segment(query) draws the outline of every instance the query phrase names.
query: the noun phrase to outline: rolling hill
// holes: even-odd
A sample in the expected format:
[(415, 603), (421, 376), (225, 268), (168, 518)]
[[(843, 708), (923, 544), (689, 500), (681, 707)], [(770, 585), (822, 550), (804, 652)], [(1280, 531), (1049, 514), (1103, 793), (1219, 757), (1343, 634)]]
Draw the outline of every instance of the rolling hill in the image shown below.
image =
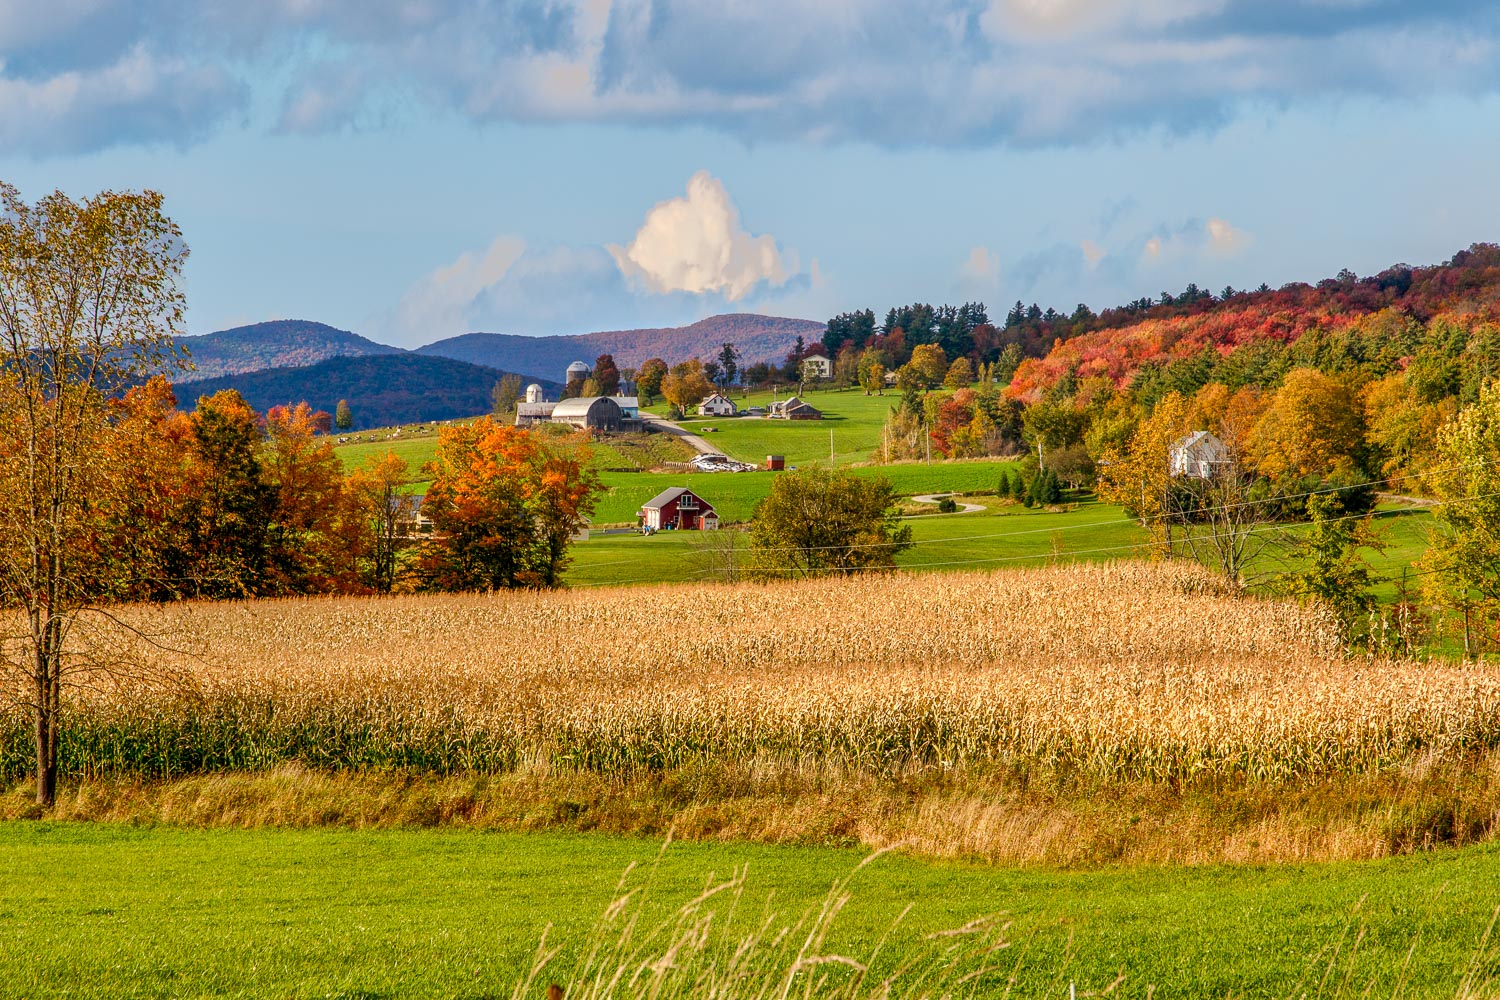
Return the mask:
[(195, 366), (193, 377), (200, 380), (274, 368), (306, 366), (334, 357), (387, 355), (403, 353), (400, 349), (377, 343), (359, 335), (316, 322), (303, 320), (279, 320), (228, 329), (204, 335), (179, 337), (177, 343), (186, 349)]
[[(183, 382), (174, 387), (182, 405), (189, 407), (199, 397), (233, 387), (259, 412), (280, 404), (304, 401), (332, 414), (339, 399), (348, 399), (357, 429), (468, 417), (490, 412), (493, 385), (506, 373), (499, 370), (445, 358), (398, 352), (389, 354), (332, 358), (304, 366), (275, 368)], [(554, 399), (562, 388), (558, 382), (522, 375), (524, 382), (539, 382)]]
[(448, 358), (508, 370), (538, 373), (560, 378), (570, 362), (581, 361), (591, 364), (600, 354), (612, 354), (619, 367), (634, 367), (651, 357), (659, 357), (671, 363), (695, 357), (709, 357), (717, 353), (724, 342), (734, 342), (746, 365), (762, 361), (781, 361), (800, 335), (811, 343), (821, 338), (825, 324), (806, 320), (746, 314), (727, 314), (711, 317), (685, 327), (641, 329), (540, 337), (490, 333), (472, 333), (443, 340), (417, 349), (417, 353)]

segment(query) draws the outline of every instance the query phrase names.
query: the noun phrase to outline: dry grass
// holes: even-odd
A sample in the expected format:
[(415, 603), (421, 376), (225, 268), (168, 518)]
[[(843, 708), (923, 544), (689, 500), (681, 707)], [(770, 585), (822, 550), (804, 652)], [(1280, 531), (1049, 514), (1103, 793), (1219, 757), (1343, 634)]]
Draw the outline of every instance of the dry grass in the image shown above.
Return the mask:
[[(1324, 618), (1295, 605), (1222, 596), (1209, 577), (1174, 566), (1119, 564), (980, 574), (829, 581), (759, 587), (702, 585), (590, 592), (193, 604), (138, 614), (193, 656), (142, 651), (182, 676), (182, 683), (87, 692), (74, 701), (65, 760), (70, 772), (174, 774), (299, 763), (323, 766), (399, 766), (448, 772), (512, 770), (525, 764), (600, 770), (673, 767), (707, 759), (813, 763), (879, 773), (1045, 765), (1109, 778), (1190, 781), (1208, 778), (1263, 780), (1357, 772), (1424, 760), (1440, 764), (1500, 745), (1500, 675), (1478, 667), (1343, 658)], [(26, 759), (23, 718), (13, 715), (6, 771), (15, 775)]]
[[(64, 771), (106, 792), (98, 808), (173, 815), (172, 792), (121, 792), (135, 782), (206, 774), (356, 771), (363, 808), (324, 805), (330, 822), (447, 822), (416, 809), (403, 787), (483, 782), (501, 818), (475, 818), (469, 805), (454, 808), (458, 822), (567, 824), (590, 814), (598, 827), (649, 830), (674, 824), (707, 836), (912, 842), (925, 852), (1068, 862), (1089, 858), (1209, 859), (1359, 856), (1490, 836), (1494, 752), (1500, 745), (1500, 676), (1485, 667), (1344, 658), (1321, 615), (1287, 603), (1240, 600), (1221, 593), (1211, 577), (1175, 565), (1113, 564), (980, 574), (830, 580), (760, 587), (707, 585), (582, 592), (200, 604), (133, 613), (186, 652), (141, 651), (182, 681), (79, 693), (70, 707)], [(218, 792), (187, 821), (238, 821), (237, 808), (261, 817), (285, 805), (289, 822), (308, 822), (308, 803), (263, 789), (228, 812)], [(26, 720), (0, 716), (0, 771), (18, 780), (27, 767)], [(1393, 813), (1386, 781), (1421, 791)], [(1441, 791), (1462, 775), (1470, 791)]]

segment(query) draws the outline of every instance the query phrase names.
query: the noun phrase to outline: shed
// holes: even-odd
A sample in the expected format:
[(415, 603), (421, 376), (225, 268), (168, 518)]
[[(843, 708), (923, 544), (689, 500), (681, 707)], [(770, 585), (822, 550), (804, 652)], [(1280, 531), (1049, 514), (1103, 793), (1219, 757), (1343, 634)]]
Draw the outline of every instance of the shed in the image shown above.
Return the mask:
[(783, 471), (785, 468), (785, 459), (783, 455), (767, 455), (766, 468), (770, 471)]
[(515, 426), (526, 427), (551, 421), (554, 410), (558, 404), (554, 402), (528, 402), (517, 403)]
[(634, 395), (618, 395), (611, 397), (620, 408), (623, 420), (638, 420), (640, 416), (640, 406), (638, 397)]
[(720, 526), (714, 507), (689, 489), (679, 487), (666, 490), (644, 503), (638, 515), (641, 520), (642, 527), (652, 530), (674, 529), (679, 530), (715, 530)]
[(1169, 450), (1169, 474), (1173, 477), (1211, 479), (1217, 466), (1227, 465), (1230, 460), (1228, 449), (1221, 440), (1207, 430), (1199, 430), (1186, 435), (1174, 443)]
[(770, 409), (770, 416), (783, 419), (800, 420), (813, 420), (822, 419), (822, 413), (795, 395), (785, 400), (772, 403)]
[(606, 431), (620, 431), (623, 418), (622, 409), (612, 397), (595, 396), (569, 399), (557, 403), (552, 411), (551, 422), (564, 423), (584, 429)]

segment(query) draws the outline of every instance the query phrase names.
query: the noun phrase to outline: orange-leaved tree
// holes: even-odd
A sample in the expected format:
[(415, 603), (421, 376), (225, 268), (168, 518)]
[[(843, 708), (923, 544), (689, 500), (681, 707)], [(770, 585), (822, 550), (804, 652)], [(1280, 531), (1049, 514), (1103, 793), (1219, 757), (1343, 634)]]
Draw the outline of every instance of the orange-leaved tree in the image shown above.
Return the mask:
[(350, 546), (345, 542), (353, 517), (345, 498), (343, 469), (330, 441), (319, 434), (327, 414), (315, 411), (304, 401), (291, 406), (275, 406), (267, 411), (263, 467), (270, 487), (275, 490), (276, 498), (269, 566), (272, 586), (281, 593), (300, 593), (350, 589), (354, 584), (355, 566)]
[(353, 554), (360, 562), (362, 583), (379, 593), (390, 593), (397, 582), (401, 553), (411, 541), (415, 530), (417, 497), (405, 490), (411, 478), (407, 461), (391, 451), (353, 471), (345, 482), (354, 518), (348, 538)]
[(433, 522), (435, 537), (428, 545), (422, 568), (428, 584), (438, 589), (469, 590), (558, 586), (567, 561), (567, 543), (589, 520), (600, 488), (597, 477), (586, 465), (587, 449), (579, 445), (571, 456), (555, 450), (529, 431), (497, 424), (488, 417), (442, 430), (435, 458), (426, 467), (434, 478), (422, 510)]

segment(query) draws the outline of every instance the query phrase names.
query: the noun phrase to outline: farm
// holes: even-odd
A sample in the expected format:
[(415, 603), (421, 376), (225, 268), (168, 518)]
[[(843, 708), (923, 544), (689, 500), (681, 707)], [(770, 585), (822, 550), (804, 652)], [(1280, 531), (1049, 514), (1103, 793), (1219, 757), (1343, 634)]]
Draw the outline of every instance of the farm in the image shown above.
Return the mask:
[[(0, 920), (0, 940), (12, 952), (60, 945), (0, 985), (0, 995), (30, 996), (37, 983), (67, 983), (83, 993), (277, 992), (501, 994), (525, 977), (545, 924), (553, 924), (558, 979), (576, 981), (590, 931), (628, 865), (642, 862), (642, 920), (667, 921), (717, 871), (755, 912), (774, 885), (774, 920), (790, 925), (847, 872), (852, 897), (822, 946), (893, 972), (895, 955), (920, 955), (924, 936), (995, 913), (1014, 949), (982, 991), (1054, 996), (1070, 982), (1098, 991), (1124, 974), (1122, 994), (1243, 992), (1279, 996), (1332, 975), (1347, 994), (1452, 995), (1466, 974), (1486, 983), (1497, 959), (1484, 937), (1500, 862), (1491, 843), (1500, 779), (1500, 673), (1489, 667), (1344, 657), (1322, 613), (1289, 603), (1230, 597), (1210, 574), (1178, 564), (1120, 563), (735, 586), (704, 584), (479, 595), (200, 603), (131, 612), (157, 669), (131, 683), (98, 684), (71, 705), (63, 790), (47, 824), (0, 824), (8, 909), (23, 905), (45, 921)], [(26, 719), (4, 715), (0, 767), (17, 778), (28, 762)], [(35, 815), (24, 787), (0, 796), (0, 817)], [(181, 899), (218, 900), (236, 913), (231, 925), (205, 904), (162, 919)], [(854, 874), (863, 852), (897, 847), (898, 853)], [(652, 861), (662, 837), (683, 841)], [(964, 515), (916, 520), (964, 526)], [(909, 899), (918, 907), (891, 929)]]

